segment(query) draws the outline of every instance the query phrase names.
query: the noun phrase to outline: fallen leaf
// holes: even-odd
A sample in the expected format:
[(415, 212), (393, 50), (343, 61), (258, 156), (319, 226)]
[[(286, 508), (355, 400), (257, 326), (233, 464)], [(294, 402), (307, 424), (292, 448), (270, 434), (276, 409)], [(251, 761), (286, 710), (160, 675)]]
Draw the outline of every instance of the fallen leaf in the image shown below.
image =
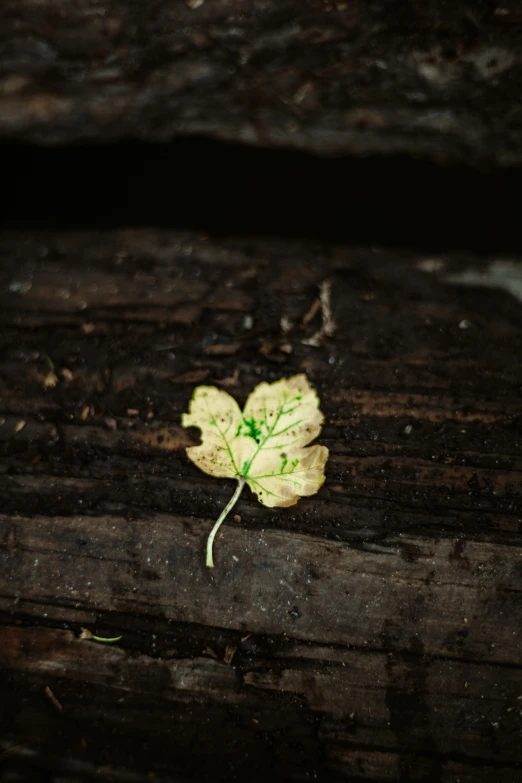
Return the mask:
[(319, 435), (324, 418), (319, 408), (319, 399), (303, 373), (271, 384), (260, 383), (248, 398), (243, 413), (229, 393), (212, 386), (200, 386), (195, 389), (187, 414), (182, 417), (183, 427), (198, 427), (202, 434), (202, 445), (187, 447), (187, 455), (204, 473), (221, 478), (235, 478), (238, 483), (235, 493), (215, 524), (208, 539), (206, 565), (213, 568), (212, 545), (218, 529), (239, 498), (246, 483), (255, 494), (260, 502), (269, 507), (284, 507), (294, 505), (300, 497), (314, 495), (324, 482), (324, 469), (329, 450), (321, 445), (307, 446)]

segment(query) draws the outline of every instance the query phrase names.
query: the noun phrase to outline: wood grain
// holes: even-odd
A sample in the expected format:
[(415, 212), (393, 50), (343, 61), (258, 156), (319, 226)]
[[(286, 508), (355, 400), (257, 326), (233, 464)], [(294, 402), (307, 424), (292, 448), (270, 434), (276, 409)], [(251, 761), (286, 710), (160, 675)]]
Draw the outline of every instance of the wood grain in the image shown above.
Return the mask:
[(57, 0), (36, 4), (31, 0), (4, 0), (0, 31), (0, 133), (3, 138), (42, 143), (104, 142), (132, 138), (165, 142), (179, 136), (207, 137), (267, 147), (284, 147), (328, 155), (381, 155), (414, 154), (441, 162), (521, 164), (521, 118), (518, 86), (521, 74), (521, 9), (517, 0), (494, 3), (465, 0), (395, 3), (378, 0), (372, 3), (277, 0), (260, 4), (241, 1), (132, 3), (127, 0)]
[[(272, 240), (215, 240), (204, 236), (147, 231), (9, 234), (2, 239), (0, 281), (0, 571), (1, 761), (9, 780), (36, 780), (43, 768), (52, 780), (137, 780), (274, 780), (518, 781), (521, 722), (522, 518), (522, 307), (514, 281), (522, 263), (513, 258), (509, 281), (483, 286), (453, 282), (467, 270), (489, 282), (499, 260), (449, 255), (434, 260), (418, 254)], [(205, 537), (234, 487), (199, 473), (183, 452), (198, 436), (179, 425), (194, 386), (202, 382), (223, 386), (242, 403), (256, 383), (304, 371), (317, 388), (326, 420), (319, 442), (331, 448), (325, 487), (290, 510), (265, 509), (246, 492), (216, 542), (216, 570), (204, 569)], [(316, 347), (304, 343), (321, 328), (318, 285), (330, 279), (335, 332)], [(122, 640), (111, 645), (80, 639), (81, 629)], [(47, 686), (64, 709), (59, 712), (44, 692)]]

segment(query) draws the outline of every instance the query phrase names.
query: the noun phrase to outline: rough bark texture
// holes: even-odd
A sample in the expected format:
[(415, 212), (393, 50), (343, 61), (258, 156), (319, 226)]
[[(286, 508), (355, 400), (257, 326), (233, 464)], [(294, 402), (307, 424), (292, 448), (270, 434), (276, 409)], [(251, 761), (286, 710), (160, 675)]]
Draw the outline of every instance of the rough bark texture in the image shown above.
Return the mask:
[(304, 149), (321, 154), (349, 154), (354, 155), (408, 153), (448, 161), (472, 163), (494, 161), (504, 166), (522, 162), (522, 109), (519, 96), (522, 76), (522, 10), (519, 0), (429, 0), (375, 0), (369, 3), (358, 0), (273, 0), (265, 2), (238, 0), (189, 0), (185, 2), (125, 0), (3, 0), (0, 24), (0, 133), (3, 137), (49, 143), (130, 138), (165, 140), (181, 135), (200, 135), (264, 145)]
[[(519, 782), (522, 683), (520, 646), (522, 571), (520, 528), (522, 512), (522, 263), (382, 252), (270, 241), (213, 241), (203, 237), (148, 231), (10, 237), (1, 243), (1, 474), (0, 478), (1, 758), (7, 780), (39, 780), (43, 768), (52, 780), (280, 780), (477, 782)], [(322, 491), (291, 509), (267, 510), (246, 491), (216, 542), (216, 569), (204, 568), (204, 544), (212, 523), (234, 490), (230, 482), (205, 477), (186, 458), (184, 448), (198, 438), (179, 424), (195, 384), (220, 384), (243, 402), (257, 382), (305, 371), (319, 391), (327, 421), (320, 441), (332, 450)], [(332, 280), (333, 337), (321, 338), (317, 286)], [(81, 628), (122, 640), (110, 646), (79, 638)], [(302, 343), (315, 334), (317, 346)]]

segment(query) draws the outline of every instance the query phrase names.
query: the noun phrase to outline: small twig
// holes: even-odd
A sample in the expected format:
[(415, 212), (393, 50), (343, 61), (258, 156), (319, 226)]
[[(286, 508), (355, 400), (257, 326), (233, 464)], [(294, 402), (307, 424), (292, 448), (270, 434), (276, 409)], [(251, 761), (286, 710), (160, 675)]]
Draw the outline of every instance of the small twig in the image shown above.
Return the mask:
[(63, 711), (63, 706), (57, 698), (49, 686), (45, 686), (45, 687), (44, 691), (46, 695), (58, 710), (61, 712)]
[(307, 325), (315, 316), (321, 307), (321, 303), (320, 298), (316, 298), (307, 312), (302, 319), (302, 324)]
[[(330, 280), (326, 280), (319, 286), (319, 298), (308, 312), (303, 319), (303, 324), (308, 322), (316, 313), (318, 308), (321, 307), (322, 321), (320, 329), (313, 334), (310, 338), (302, 340), (302, 343), (314, 347), (319, 347), (324, 337), (330, 337), (334, 334), (336, 327), (331, 305), (331, 288), (332, 284)], [(316, 304), (319, 306), (314, 310)]]
[(336, 326), (331, 306), (331, 288), (332, 284), (330, 280), (327, 280), (322, 283), (320, 287), (320, 298), (322, 309), (324, 334), (328, 337), (333, 336)]

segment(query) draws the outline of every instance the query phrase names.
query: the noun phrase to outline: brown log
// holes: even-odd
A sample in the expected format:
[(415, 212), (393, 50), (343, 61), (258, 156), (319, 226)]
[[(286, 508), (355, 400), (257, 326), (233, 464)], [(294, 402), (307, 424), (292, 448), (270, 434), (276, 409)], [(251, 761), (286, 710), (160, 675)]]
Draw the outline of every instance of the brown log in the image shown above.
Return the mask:
[(0, 135), (5, 138), (55, 144), (88, 140), (98, 142), (131, 138), (166, 141), (181, 136), (202, 136), (264, 146), (281, 146), (326, 155), (412, 154), (442, 161), (512, 165), (522, 162), (522, 117), (519, 86), (522, 75), (522, 11), (518, 0), (496, 2), (463, 0), (422, 2), (291, 0), (250, 3), (240, 0), (187, 0), (138, 3), (125, 0), (49, 0), (43, 4), (27, 0), (3, 0), (0, 24)]
[[(519, 782), (522, 680), (520, 644), (522, 578), (520, 532), (522, 513), (522, 261), (382, 251), (273, 240), (212, 240), (204, 236), (144, 231), (10, 234), (1, 241), (0, 362), (0, 663), (1, 669), (0, 760), (12, 780), (38, 780), (43, 769), (49, 780), (192, 780), (473, 781)], [(326, 486), (291, 509), (267, 509), (246, 491), (216, 541), (216, 569), (204, 568), (204, 547), (211, 525), (233, 492), (233, 484), (201, 474), (184, 453), (198, 434), (179, 425), (194, 387), (204, 382), (224, 387), (242, 403), (255, 384), (304, 371), (318, 390), (326, 420), (319, 442), (330, 447)], [(314, 304), (330, 280), (330, 326), (325, 328), (325, 303)], [(81, 631), (122, 640), (104, 645)]]

